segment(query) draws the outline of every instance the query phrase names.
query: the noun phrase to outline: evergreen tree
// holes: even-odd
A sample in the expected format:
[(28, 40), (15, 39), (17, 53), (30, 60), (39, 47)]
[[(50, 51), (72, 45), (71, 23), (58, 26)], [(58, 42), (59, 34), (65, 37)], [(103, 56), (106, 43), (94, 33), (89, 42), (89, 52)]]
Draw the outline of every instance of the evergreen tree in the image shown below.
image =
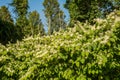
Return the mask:
[(0, 43), (5, 44), (7, 44), (9, 42), (14, 42), (18, 39), (20, 39), (18, 32), (17, 34), (17, 29), (14, 25), (13, 19), (11, 17), (10, 12), (9, 12), (7, 7), (6, 6), (2, 6), (1, 8), (0, 6)]
[(31, 31), (27, 33), (31, 33), (30, 34), (28, 34), (33, 36), (39, 34), (40, 36), (44, 35), (45, 32), (44, 31), (43, 25), (41, 21), (39, 13), (36, 11), (32, 11), (34, 12), (30, 12), (28, 16), (28, 20), (29, 24), (28, 26), (30, 26), (28, 28), (30, 29), (26, 29)]
[(5, 6), (1, 6), (0, 9), (0, 16), (1, 20), (2, 20), (13, 23), (13, 19), (11, 17), (10, 12), (9, 12), (7, 7)]
[(59, 6), (58, 0), (44, 0), (43, 5), (45, 9), (44, 10), (45, 15), (47, 19), (48, 25), (47, 24), (48, 28), (48, 34), (51, 34), (55, 31), (59, 31), (60, 28), (65, 28), (64, 14), (63, 13), (60, 9)]
[(25, 28), (27, 24), (27, 20), (26, 15), (27, 15), (29, 6), (28, 5), (28, 0), (13, 0), (11, 4), (10, 5), (14, 7), (14, 12), (15, 12), (17, 16), (16, 21), (16, 25), (20, 27), (23, 33), (25, 32)]

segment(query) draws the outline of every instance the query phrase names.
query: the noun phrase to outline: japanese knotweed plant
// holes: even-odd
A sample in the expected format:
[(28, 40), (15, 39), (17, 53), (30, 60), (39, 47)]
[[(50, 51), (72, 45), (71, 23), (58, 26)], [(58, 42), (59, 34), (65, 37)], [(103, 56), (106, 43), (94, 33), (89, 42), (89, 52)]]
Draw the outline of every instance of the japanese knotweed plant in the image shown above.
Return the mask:
[(19, 80), (17, 79), (24, 80), (119, 80), (120, 78), (120, 36), (119, 38), (120, 32), (120, 17), (118, 16), (113, 12), (105, 19), (95, 19), (95, 23), (94, 25), (90, 25), (87, 23), (82, 24), (79, 22), (76, 23), (74, 28), (69, 28), (65, 31), (62, 31), (56, 32), (52, 35), (48, 36), (38, 37), (33, 38), (31, 37), (23, 39), (23, 41), (19, 42), (18, 40), (16, 44), (8, 44), (6, 47), (2, 45), (0, 45), (0, 79), (3, 80)]

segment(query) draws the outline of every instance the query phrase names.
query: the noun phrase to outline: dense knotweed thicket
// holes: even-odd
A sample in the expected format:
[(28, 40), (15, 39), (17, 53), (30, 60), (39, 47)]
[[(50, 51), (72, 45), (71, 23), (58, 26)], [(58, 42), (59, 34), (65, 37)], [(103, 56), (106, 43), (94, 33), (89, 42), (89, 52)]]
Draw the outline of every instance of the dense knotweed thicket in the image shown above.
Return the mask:
[(16, 44), (8, 44), (6, 47), (2, 45), (0, 45), (0, 79), (3, 80), (19, 80), (17, 79), (24, 80), (119, 80), (120, 78), (120, 26), (120, 17), (116, 16), (113, 12), (107, 18), (103, 20), (102, 19), (98, 19), (94, 20), (96, 21), (95, 25), (90, 25), (86, 23), (84, 24), (77, 22), (74, 28), (69, 28), (69, 29), (65, 31), (55, 32), (53, 35), (49, 36), (45, 36), (40, 38), (38, 37), (34, 38), (30, 37), (25, 39), (21, 42), (18, 41)]

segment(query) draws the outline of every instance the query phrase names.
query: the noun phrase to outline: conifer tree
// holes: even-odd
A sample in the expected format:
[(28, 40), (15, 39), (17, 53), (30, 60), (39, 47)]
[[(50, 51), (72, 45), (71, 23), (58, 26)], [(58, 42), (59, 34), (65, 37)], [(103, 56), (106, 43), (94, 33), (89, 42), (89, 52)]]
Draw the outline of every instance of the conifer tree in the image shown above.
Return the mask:
[(13, 19), (11, 17), (10, 12), (9, 12), (7, 7), (5, 6), (1, 6), (0, 9), (0, 18), (5, 21), (13, 23)]
[(18, 32), (17, 34), (17, 29), (14, 25), (14, 23), (9, 11), (7, 7), (5, 6), (1, 6), (0, 9), (0, 43), (5, 44), (7, 44), (9, 42), (14, 42), (18, 39), (20, 39)]
[(16, 25), (20, 27), (24, 35), (26, 24), (27, 26), (27, 19), (26, 14), (27, 16), (29, 6), (28, 5), (28, 0), (12, 0), (12, 3), (10, 3), (11, 7), (12, 5), (14, 9), (14, 13), (15, 12), (17, 16), (16, 21)]

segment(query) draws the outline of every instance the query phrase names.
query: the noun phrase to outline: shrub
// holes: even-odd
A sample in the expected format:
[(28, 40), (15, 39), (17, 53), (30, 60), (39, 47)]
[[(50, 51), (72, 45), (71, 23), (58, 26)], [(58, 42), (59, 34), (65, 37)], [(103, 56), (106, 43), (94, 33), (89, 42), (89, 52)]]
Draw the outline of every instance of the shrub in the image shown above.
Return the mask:
[(113, 13), (107, 17), (108, 18), (103, 20), (101, 19), (96, 19), (96, 24), (92, 26), (86, 23), (84, 24), (77, 22), (74, 28), (70, 28), (64, 32), (64, 31), (57, 32), (50, 36), (44, 36), (41, 38), (38, 37), (34, 38), (30, 37), (25, 39), (21, 42), (18, 41), (16, 44), (8, 44), (7, 47), (6, 47), (2, 45), (0, 47), (0, 76), (2, 80), (9, 79), (16, 79), (25, 80), (29, 79), (48, 80), (62, 80), (66, 79), (75, 80), (119, 80), (120, 76), (120, 40), (119, 36), (120, 32), (120, 21), (118, 17), (119, 16), (115, 17), (114, 13)]

